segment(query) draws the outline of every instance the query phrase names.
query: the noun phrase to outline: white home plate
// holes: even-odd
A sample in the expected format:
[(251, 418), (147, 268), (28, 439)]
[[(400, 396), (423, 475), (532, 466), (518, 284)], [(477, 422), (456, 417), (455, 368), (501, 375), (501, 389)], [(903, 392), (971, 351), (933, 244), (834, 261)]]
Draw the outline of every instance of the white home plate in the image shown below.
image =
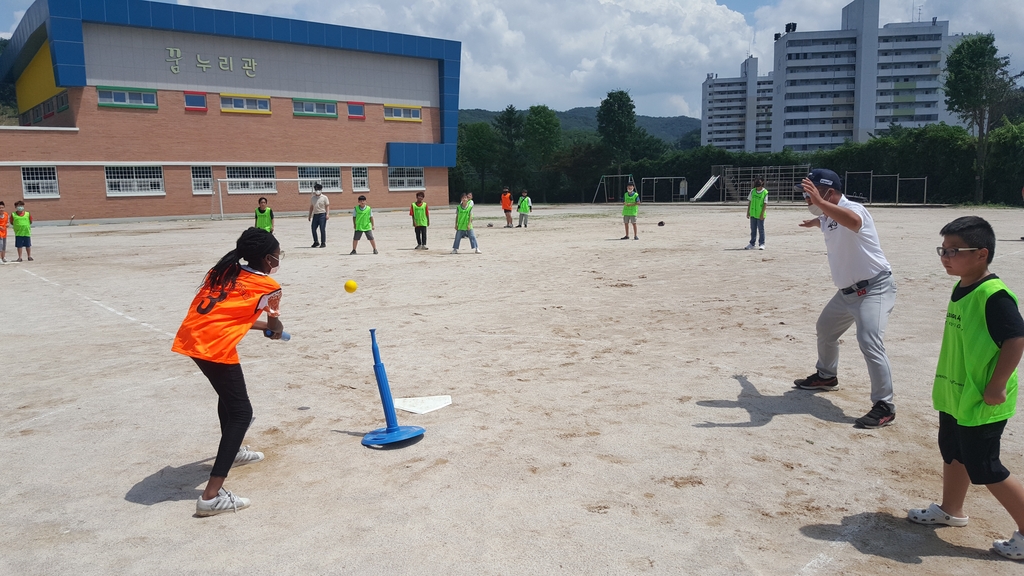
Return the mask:
[(393, 400), (394, 408), (417, 414), (424, 414), (444, 407), (452, 404), (452, 399), (450, 395), (437, 396), (410, 398), (397, 398)]

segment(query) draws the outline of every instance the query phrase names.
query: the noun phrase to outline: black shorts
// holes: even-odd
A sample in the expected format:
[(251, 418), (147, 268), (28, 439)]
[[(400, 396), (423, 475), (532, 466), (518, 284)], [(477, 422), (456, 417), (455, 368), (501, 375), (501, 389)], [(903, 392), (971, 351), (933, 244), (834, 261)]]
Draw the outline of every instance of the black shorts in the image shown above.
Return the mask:
[(365, 233), (367, 239), (372, 241), (374, 238), (372, 231), (368, 230), (366, 231), (362, 231), (356, 230), (353, 239), (357, 241), (361, 239), (362, 235)]
[(1006, 425), (1006, 420), (974, 427), (960, 426), (952, 415), (940, 411), (938, 439), (939, 448), (944, 462), (949, 465), (955, 460), (964, 465), (972, 484), (980, 485), (995, 484), (1007, 479), (1011, 475), (999, 460), (1001, 435)]

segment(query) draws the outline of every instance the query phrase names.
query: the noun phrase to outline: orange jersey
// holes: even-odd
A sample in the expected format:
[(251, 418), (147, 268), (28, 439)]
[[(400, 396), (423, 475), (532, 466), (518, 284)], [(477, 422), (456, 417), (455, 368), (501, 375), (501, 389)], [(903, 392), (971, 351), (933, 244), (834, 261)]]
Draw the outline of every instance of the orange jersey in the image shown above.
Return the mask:
[(205, 284), (193, 300), (188, 313), (178, 331), (172, 347), (172, 351), (191, 357), (224, 364), (238, 364), (239, 360), (236, 347), (265, 309), (270, 316), (278, 316), (281, 293), (281, 286), (271, 277), (243, 268), (233, 289), (228, 292), (212, 291)]
[(503, 193), (501, 196), (501, 205), (503, 210), (507, 211), (511, 211), (512, 207), (511, 193)]
[(9, 213), (5, 211), (0, 217), (0, 238), (7, 238), (7, 230), (9, 225), (10, 219)]

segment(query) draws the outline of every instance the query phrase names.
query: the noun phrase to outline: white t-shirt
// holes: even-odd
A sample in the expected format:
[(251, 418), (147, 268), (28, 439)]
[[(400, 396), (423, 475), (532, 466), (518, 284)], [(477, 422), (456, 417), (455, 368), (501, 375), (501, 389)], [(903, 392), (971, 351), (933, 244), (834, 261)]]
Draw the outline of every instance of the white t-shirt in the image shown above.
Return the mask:
[(313, 214), (323, 214), (327, 212), (329, 208), (329, 201), (325, 194), (316, 195), (315, 193), (311, 195), (311, 205), (313, 208)]
[(870, 279), (891, 268), (883, 253), (872, 217), (863, 205), (849, 200), (843, 195), (837, 206), (850, 210), (860, 216), (862, 223), (861, 229), (855, 232), (839, 224), (825, 215), (819, 217), (826, 246), (833, 283), (840, 289), (853, 286), (858, 282)]

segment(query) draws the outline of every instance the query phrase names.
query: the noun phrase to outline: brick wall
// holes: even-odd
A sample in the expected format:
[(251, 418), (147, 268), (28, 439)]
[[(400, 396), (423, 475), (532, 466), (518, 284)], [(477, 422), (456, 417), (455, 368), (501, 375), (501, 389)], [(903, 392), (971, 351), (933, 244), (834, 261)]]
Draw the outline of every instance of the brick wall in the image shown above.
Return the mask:
[[(98, 161), (114, 166), (120, 162), (185, 162), (198, 165), (214, 165), (214, 178), (226, 177), (222, 162), (297, 163), (386, 163), (386, 142), (438, 142), (440, 138), (440, 110), (422, 108), (422, 122), (384, 121), (382, 104), (365, 104), (366, 120), (348, 120), (343, 103), (339, 104), (339, 118), (293, 117), (291, 98), (271, 98), (271, 115), (221, 113), (218, 94), (208, 95), (209, 112), (185, 112), (183, 92), (158, 91), (159, 110), (147, 110), (98, 107), (95, 87), (69, 89), (70, 109), (50, 119), (57, 126), (78, 126), (79, 132), (0, 131), (0, 150), (4, 150), (3, 161), (53, 162), (57, 167), (61, 199), (26, 199), (26, 204), (36, 220), (90, 219), (163, 216), (209, 215), (211, 208), (211, 196), (193, 196), (190, 166), (164, 166), (165, 197), (107, 198), (103, 166), (65, 166), (65, 162)], [(376, 208), (405, 207), (414, 200), (415, 192), (388, 192), (386, 167), (369, 167), (368, 203)], [(277, 195), (263, 193), (277, 212), (308, 210), (309, 194), (298, 194), (297, 183), (280, 183)], [(448, 205), (447, 168), (425, 168), (426, 201), (433, 205)], [(0, 166), (0, 196), (10, 208), (21, 195), (21, 168)], [(351, 192), (351, 169), (342, 167), (342, 193), (329, 194), (333, 209), (350, 209), (359, 194)], [(223, 194), (225, 214), (251, 212), (260, 194)], [(276, 178), (297, 178), (296, 166), (276, 166)]]

